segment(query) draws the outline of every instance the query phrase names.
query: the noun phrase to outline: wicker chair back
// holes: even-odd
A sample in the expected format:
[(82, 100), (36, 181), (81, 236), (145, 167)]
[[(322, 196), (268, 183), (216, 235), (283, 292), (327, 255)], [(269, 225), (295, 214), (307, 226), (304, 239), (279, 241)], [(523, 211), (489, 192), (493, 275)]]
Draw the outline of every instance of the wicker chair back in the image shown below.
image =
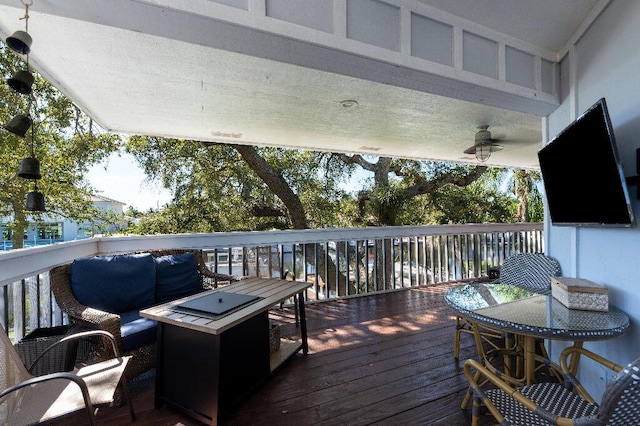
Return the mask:
[(560, 264), (556, 259), (541, 253), (519, 253), (511, 256), (506, 259), (500, 269), (500, 277), (497, 281), (501, 283), (515, 285), (530, 290), (545, 292), (550, 291), (552, 276), (559, 276), (561, 272)]
[(598, 414), (598, 418), (604, 424), (611, 426), (624, 426), (640, 423), (640, 358), (638, 358), (619, 373), (616, 378), (607, 388), (602, 398)]

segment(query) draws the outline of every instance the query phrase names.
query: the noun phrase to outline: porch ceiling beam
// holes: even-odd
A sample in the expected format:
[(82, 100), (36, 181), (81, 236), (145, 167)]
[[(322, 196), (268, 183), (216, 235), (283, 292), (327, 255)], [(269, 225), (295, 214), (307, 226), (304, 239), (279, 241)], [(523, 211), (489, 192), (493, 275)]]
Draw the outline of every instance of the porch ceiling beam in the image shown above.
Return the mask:
[[(249, 11), (245, 11), (210, 2), (103, 0), (67, 0), (63, 2), (35, 2), (32, 8), (36, 12), (124, 30), (128, 32), (145, 34), (331, 73), (451, 98), (503, 108), (544, 117), (557, 108), (558, 97), (535, 88), (524, 87), (505, 81), (504, 52), (495, 66), (498, 71), (495, 79), (465, 69), (460, 58), (470, 62), (473, 52), (466, 53), (462, 51), (464, 44), (457, 40), (450, 48), (455, 62), (450, 66), (427, 60), (411, 55), (411, 16), (431, 18), (417, 13), (428, 13), (432, 10), (421, 5), (414, 10), (398, 6), (398, 25), (400, 29), (398, 51), (381, 47), (349, 37), (349, 28), (333, 28), (334, 33), (329, 33), (264, 16), (265, 8)], [(469, 22), (440, 14), (436, 18), (452, 22), (451, 29), (459, 39), (460, 34), (478, 34), (482, 38), (492, 36), (500, 51), (504, 51), (504, 46), (514, 46), (518, 50), (527, 48), (531, 57), (547, 59), (554, 57), (552, 52), (543, 51)], [(341, 15), (345, 9), (335, 6), (334, 10), (333, 25), (347, 18)], [(15, 7), (18, 2), (11, 0), (0, 0), (0, 4)], [(371, 31), (385, 31), (364, 20), (360, 25), (371, 25)], [(63, 80), (52, 71), (50, 77), (54, 82)], [(37, 65), (38, 53), (34, 46), (32, 57)], [(79, 48), (90, 48), (82, 45), (82, 40), (78, 40)], [(357, 19), (366, 20), (365, 16), (361, 18), (348, 18), (350, 22)], [(140, 61), (145, 60), (144, 52), (140, 52)], [(394, 1), (400, 5), (416, 3)], [(447, 46), (435, 46), (434, 49), (447, 49)], [(438, 41), (424, 40), (430, 44)], [(197, 9), (201, 15), (191, 11)], [(41, 70), (47, 76), (48, 70)], [(63, 82), (58, 87), (66, 87)], [(338, 6), (343, 2), (336, 0)]]

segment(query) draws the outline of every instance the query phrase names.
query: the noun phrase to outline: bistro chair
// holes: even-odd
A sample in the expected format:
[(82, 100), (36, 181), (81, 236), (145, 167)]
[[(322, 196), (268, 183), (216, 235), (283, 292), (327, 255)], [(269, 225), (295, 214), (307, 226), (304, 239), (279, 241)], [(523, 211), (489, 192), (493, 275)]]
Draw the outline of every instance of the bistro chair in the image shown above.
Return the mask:
[[(466, 360), (464, 371), (473, 393), (472, 426), (480, 425), (480, 408), (484, 405), (500, 425), (522, 425), (533, 426), (542, 425), (627, 426), (640, 424), (640, 357), (624, 368), (586, 349), (577, 347), (569, 347), (562, 351), (560, 358), (560, 365), (564, 379), (562, 383), (547, 382), (514, 388), (475, 360)], [(590, 395), (570, 371), (569, 364), (572, 357), (583, 355), (619, 374), (607, 387), (599, 404)], [(482, 389), (479, 383), (480, 379), (489, 381), (493, 386), (489, 389)]]
[[(508, 257), (503, 263), (500, 269), (499, 278), (490, 282), (514, 285), (524, 289), (545, 293), (550, 293), (551, 276), (559, 276), (561, 271), (559, 262), (555, 259), (542, 253), (519, 253)], [(480, 328), (480, 338), (497, 350), (505, 349), (502, 332), (484, 326)], [(454, 359), (459, 360), (460, 339), (461, 333), (473, 334), (471, 322), (463, 317), (457, 316), (454, 344)], [(545, 350), (542, 355), (547, 355)], [(501, 343), (496, 343), (497, 339)]]
[[(115, 341), (109, 333), (97, 330), (73, 334), (63, 338), (49, 347), (27, 368), (22, 362), (16, 350), (5, 332), (4, 328), (0, 324), (0, 353), (3, 365), (0, 374), (2, 390), (0, 392), (0, 424), (27, 425), (51, 421), (84, 410), (90, 425), (95, 425), (95, 407), (113, 403), (117, 388), (128, 406), (131, 420), (135, 422), (135, 415), (129, 396), (124, 371), (130, 357), (119, 357)], [(65, 343), (75, 339), (82, 339), (90, 336), (97, 336), (110, 340), (116, 356), (106, 361), (88, 365), (70, 372), (57, 372), (34, 377), (30, 372), (46, 355), (50, 351)]]

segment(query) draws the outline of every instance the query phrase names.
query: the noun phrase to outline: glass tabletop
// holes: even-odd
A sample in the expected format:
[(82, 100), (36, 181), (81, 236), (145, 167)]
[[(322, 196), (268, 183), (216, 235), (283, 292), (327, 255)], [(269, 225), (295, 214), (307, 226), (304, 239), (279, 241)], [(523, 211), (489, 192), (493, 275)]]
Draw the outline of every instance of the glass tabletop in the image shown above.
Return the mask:
[(528, 334), (548, 338), (585, 341), (607, 339), (623, 333), (629, 328), (629, 318), (624, 312), (610, 305), (608, 312), (603, 312), (569, 309), (549, 294), (536, 293), (513, 285), (492, 283), (474, 283), (451, 288), (444, 298), (450, 306), (463, 316), (484, 324), (518, 334)]

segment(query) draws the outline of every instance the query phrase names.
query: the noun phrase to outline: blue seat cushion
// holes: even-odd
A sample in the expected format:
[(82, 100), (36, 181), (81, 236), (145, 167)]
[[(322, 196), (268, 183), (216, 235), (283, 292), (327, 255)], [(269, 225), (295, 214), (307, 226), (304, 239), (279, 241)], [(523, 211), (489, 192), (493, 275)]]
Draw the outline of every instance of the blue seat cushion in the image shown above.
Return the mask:
[(73, 260), (71, 268), (71, 289), (76, 299), (84, 305), (117, 314), (154, 305), (155, 297), (156, 273), (154, 260), (150, 253), (136, 254), (90, 257)]
[(121, 334), (123, 345), (123, 350), (126, 352), (151, 343), (155, 342), (157, 337), (157, 321), (146, 318), (140, 316), (138, 310), (131, 311), (120, 314), (121, 320)]
[(156, 284), (155, 301), (159, 304), (197, 293), (204, 290), (201, 278), (198, 272), (195, 257), (193, 253), (178, 254), (162, 256), (155, 258), (156, 270)]

